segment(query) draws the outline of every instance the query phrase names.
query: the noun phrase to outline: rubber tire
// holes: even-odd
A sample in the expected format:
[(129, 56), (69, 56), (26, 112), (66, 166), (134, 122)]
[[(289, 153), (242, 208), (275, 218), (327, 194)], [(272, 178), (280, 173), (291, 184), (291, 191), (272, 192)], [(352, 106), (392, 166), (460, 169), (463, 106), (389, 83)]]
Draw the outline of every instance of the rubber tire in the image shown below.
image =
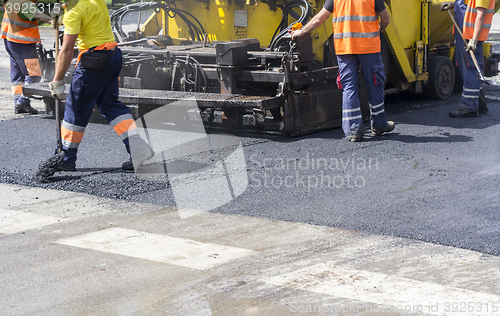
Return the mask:
[(444, 100), (448, 98), (453, 92), (455, 84), (455, 68), (452, 62), (448, 57), (444, 56), (429, 56), (428, 64), (429, 80), (427, 84), (424, 88), (424, 92), (427, 97), (432, 99), (439, 100)]

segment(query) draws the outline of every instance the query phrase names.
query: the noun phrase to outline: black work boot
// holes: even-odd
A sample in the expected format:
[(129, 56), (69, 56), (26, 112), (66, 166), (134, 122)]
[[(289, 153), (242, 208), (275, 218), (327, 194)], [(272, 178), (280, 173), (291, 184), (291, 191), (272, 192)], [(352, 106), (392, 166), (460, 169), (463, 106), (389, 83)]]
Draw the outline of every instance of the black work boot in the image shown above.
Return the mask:
[(479, 96), (479, 106), (478, 111), (480, 114), (482, 113), (486, 113), (489, 111), (489, 107), (488, 109), (486, 98), (482, 90), (481, 89)]
[(474, 117), (478, 117), (480, 113), (476, 112), (469, 112), (465, 110), (461, 109), (458, 109), (460, 110), (450, 112), (449, 115), (450, 117), (457, 118)]
[(15, 114), (20, 114), (25, 113), (32, 114), (36, 114), (40, 113), (35, 109), (29, 105), (27, 105), (20, 103), (16, 103), (15, 106)]

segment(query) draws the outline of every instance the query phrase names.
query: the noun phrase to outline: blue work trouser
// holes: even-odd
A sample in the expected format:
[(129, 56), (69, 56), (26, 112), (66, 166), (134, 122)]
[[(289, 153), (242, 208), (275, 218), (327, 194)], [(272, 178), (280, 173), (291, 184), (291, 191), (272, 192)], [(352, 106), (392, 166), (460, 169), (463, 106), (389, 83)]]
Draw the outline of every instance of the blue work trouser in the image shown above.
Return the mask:
[(76, 161), (78, 148), (95, 105), (103, 116), (112, 126), (119, 135), (124, 143), (127, 151), (130, 155), (130, 141), (134, 141), (134, 146), (142, 148), (149, 148), (146, 142), (139, 137), (136, 130), (119, 131), (120, 123), (127, 121), (134, 122), (130, 111), (122, 102), (118, 101), (119, 87), (119, 75), (122, 65), (122, 55), (120, 50), (116, 48), (117, 51), (99, 51), (95, 53), (112, 55), (103, 69), (84, 69), (79, 62), (76, 68), (73, 75), (69, 93), (66, 99), (64, 118), (62, 126), (63, 149), (65, 153), (62, 165), (67, 166), (74, 165)]
[[(463, 88), (462, 95), (459, 101), (459, 109), (469, 112), (477, 112), (479, 105), (479, 97), (482, 93), (481, 88), (482, 84), (478, 77), (478, 72), (474, 64), (469, 52), (466, 51), (464, 42), (459, 33), (455, 29), (456, 60), (459, 71), (463, 81)], [(467, 7), (463, 2), (463, 0), (456, 0), (455, 3), (454, 12), (455, 20), (459, 26), (463, 25), (464, 16)], [(482, 69), (484, 64), (483, 49), (482, 42), (478, 42), (477, 47), (474, 54), (477, 60), (480, 69)]]
[(4, 45), (10, 57), (10, 71), (12, 91), (14, 98), (14, 104), (19, 103), (25, 105), (30, 105), (30, 99), (22, 95), (22, 88), (25, 83), (28, 84), (39, 82), (41, 78), (41, 73), (36, 48), (36, 43), (29, 44), (25, 44), (13, 42), (4, 39)]
[(372, 54), (359, 54), (337, 55), (339, 67), (339, 76), (340, 82), (338, 82), (339, 88), (343, 90), (343, 103), (342, 126), (346, 136), (359, 135), (363, 133), (363, 124), (358, 91), (359, 65), (360, 65), (365, 79), (371, 116), (371, 126), (375, 129), (381, 129), (387, 127), (387, 121), (384, 109), (384, 84), (386, 80), (384, 72), (382, 59), (380, 53), (374, 53)]

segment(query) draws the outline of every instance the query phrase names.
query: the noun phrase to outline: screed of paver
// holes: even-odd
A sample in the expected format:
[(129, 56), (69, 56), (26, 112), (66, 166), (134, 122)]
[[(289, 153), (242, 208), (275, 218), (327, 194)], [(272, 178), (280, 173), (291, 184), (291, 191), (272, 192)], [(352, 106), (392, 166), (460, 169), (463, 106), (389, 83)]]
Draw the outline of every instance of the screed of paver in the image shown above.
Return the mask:
[(0, 234), (12, 234), (25, 231), (27, 230), (39, 228), (60, 222), (62, 219), (54, 217), (40, 215), (32, 213), (23, 212), (10, 210), (7, 210), (0, 208)]
[(114, 227), (99, 231), (56, 241), (55, 243), (105, 252), (138, 258), (172, 264), (184, 267), (201, 270), (207, 270), (224, 263), (256, 253), (251, 250), (228, 246), (208, 243), (203, 243), (192, 240), (172, 237), (144, 232), (128, 229)]
[(421, 313), (433, 315), (465, 315), (495, 315), (500, 314), (500, 297), (492, 294), (472, 291), (464, 289), (449, 287), (438, 284), (419, 281), (400, 277), (360, 270), (351, 269), (328, 264), (319, 264), (282, 275), (262, 280), (269, 284), (295, 288), (328, 295), (356, 300), (360, 302), (357, 306), (359, 312), (373, 312), (377, 310)]

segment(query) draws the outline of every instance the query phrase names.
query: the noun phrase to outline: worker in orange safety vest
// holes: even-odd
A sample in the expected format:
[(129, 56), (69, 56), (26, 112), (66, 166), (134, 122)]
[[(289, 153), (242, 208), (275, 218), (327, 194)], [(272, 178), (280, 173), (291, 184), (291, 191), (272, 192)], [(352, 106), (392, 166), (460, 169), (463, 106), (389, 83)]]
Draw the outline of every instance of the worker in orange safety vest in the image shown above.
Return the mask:
[(31, 106), (29, 98), (23, 96), (22, 91), (23, 85), (33, 83), (40, 81), (42, 75), (36, 49), (36, 44), (41, 42), (38, 26), (39, 21), (45, 23), (50, 23), (51, 17), (41, 12), (37, 3), (31, 0), (7, 0), (4, 4), (4, 14), (0, 33), (10, 58), (10, 64), (11, 86), (14, 97), (15, 109), (16, 114), (22, 113), (35, 114), (39, 112)]
[(358, 91), (359, 64), (360, 65), (365, 78), (371, 115), (371, 130), (373, 135), (382, 135), (393, 130), (395, 126), (394, 122), (387, 121), (384, 108), (384, 84), (386, 80), (381, 54), (380, 33), (389, 25), (390, 19), (383, 0), (326, 0), (323, 9), (308, 22), (302, 29), (292, 32), (292, 40), (319, 27), (332, 13), (334, 46), (339, 68), (339, 75), (337, 82), (339, 89), (343, 89), (343, 105), (342, 124), (344, 132), (348, 140), (355, 142), (361, 141), (364, 135), (363, 124)]

